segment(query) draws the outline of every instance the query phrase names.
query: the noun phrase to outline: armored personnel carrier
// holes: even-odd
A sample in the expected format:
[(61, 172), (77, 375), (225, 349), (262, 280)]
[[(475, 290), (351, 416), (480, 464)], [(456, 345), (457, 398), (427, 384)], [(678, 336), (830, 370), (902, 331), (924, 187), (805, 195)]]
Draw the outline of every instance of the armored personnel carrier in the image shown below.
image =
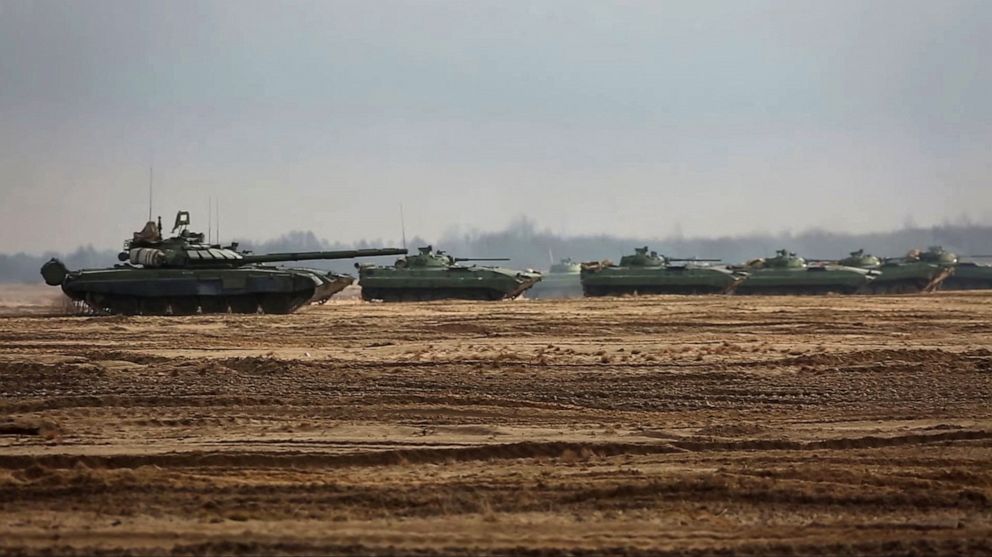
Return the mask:
[(582, 290), (580, 278), (581, 264), (566, 257), (551, 265), (549, 271), (543, 274), (540, 282), (527, 292), (527, 296), (531, 298), (559, 298), (582, 297)]
[(442, 251), (435, 251), (432, 246), (418, 248), (418, 253), (397, 260), (393, 266), (357, 265), (363, 299), (391, 302), (404, 301), (420, 301), (448, 299), (493, 300), (515, 298), (542, 279), (540, 272), (520, 271), (500, 267), (472, 265), (466, 266), (459, 263), (470, 261), (503, 261), (507, 259), (461, 258), (453, 257)]
[(265, 264), (292, 261), (342, 259), (360, 257), (405, 254), (402, 249), (373, 249), (270, 254), (256, 255), (238, 250), (237, 243), (225, 246), (204, 243), (204, 234), (189, 231), (189, 213), (181, 210), (177, 215), (172, 237), (163, 239), (161, 222), (148, 222), (142, 231), (135, 233), (118, 256), (123, 263), (112, 268), (70, 271), (56, 258), (42, 266), (41, 273), (47, 284), (60, 287), (71, 299), (84, 302), (96, 312), (132, 315), (189, 315), (197, 313), (258, 313), (289, 313), (308, 303), (322, 303), (352, 282), (354, 277), (310, 269), (277, 267)]
[(777, 251), (775, 256), (751, 261), (735, 269), (749, 273), (747, 278), (736, 287), (735, 292), (739, 294), (764, 294), (768, 295), (787, 294), (799, 295), (836, 293), (851, 294), (860, 292), (880, 274), (876, 271), (848, 266), (828, 264), (809, 265), (805, 259), (783, 249)]
[(607, 261), (582, 264), (581, 283), (585, 296), (605, 296), (631, 294), (702, 294), (729, 293), (746, 277), (745, 273), (703, 264), (714, 260), (669, 258), (652, 251), (645, 247), (635, 249), (634, 254), (622, 256), (618, 266)]
[(880, 294), (928, 292), (936, 291), (953, 272), (957, 257), (939, 247), (932, 247), (923, 253), (915, 249), (903, 258), (881, 258), (865, 253), (863, 249), (852, 252), (847, 257), (838, 261), (839, 265), (876, 271), (881, 274), (864, 287), (866, 292)]
[(953, 273), (943, 282), (942, 289), (947, 290), (963, 290), (992, 289), (992, 265), (979, 263), (973, 260), (985, 260), (992, 259), (991, 255), (967, 255), (963, 256), (973, 261), (959, 261), (955, 267)]

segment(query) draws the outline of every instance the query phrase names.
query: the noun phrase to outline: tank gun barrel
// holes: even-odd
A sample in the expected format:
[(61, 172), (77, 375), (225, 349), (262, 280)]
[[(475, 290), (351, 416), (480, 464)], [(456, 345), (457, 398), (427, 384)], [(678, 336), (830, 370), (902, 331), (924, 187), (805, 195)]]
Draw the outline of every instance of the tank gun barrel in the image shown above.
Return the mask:
[(723, 259), (705, 258), (668, 258), (667, 257), (668, 261), (679, 262), (721, 262)]
[(380, 249), (366, 249), (310, 252), (298, 252), (252, 255), (244, 255), (240, 262), (246, 264), (291, 261), (318, 260), (346, 259), (364, 257), (403, 255), (407, 255), (407, 250), (399, 248), (384, 248)]
[(451, 259), (456, 262), (471, 261), (510, 261), (510, 258), (465, 258), (457, 257)]

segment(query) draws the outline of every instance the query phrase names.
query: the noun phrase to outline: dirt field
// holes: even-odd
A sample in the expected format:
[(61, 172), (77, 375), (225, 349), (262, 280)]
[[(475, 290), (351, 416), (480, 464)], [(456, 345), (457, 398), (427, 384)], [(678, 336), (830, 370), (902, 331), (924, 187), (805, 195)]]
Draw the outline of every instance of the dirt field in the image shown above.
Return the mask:
[(786, 298), (681, 297), (388, 305), (343, 301), (285, 316), (158, 318), (6, 316), (0, 319), (0, 554), (147, 554), (602, 555), (989, 554), (992, 544), (992, 292), (919, 296)]

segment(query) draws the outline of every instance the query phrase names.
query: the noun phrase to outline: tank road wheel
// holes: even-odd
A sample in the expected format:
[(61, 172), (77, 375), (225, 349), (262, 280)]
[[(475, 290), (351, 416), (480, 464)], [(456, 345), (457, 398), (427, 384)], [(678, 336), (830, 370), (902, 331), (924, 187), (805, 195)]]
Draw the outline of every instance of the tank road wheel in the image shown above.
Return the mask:
[(169, 302), (166, 298), (156, 297), (150, 297), (140, 299), (140, 310), (143, 315), (165, 315), (169, 307)]
[(261, 296), (260, 305), (264, 314), (289, 314), (293, 309), (293, 305), (291, 297), (285, 294), (268, 294)]
[(229, 298), (229, 303), (232, 313), (247, 314), (255, 314), (258, 310), (258, 300), (252, 295), (243, 295)]
[(110, 312), (112, 313), (122, 315), (135, 315), (139, 313), (139, 306), (138, 299), (134, 297), (124, 296), (115, 296), (108, 299)]
[(199, 298), (199, 303), (202, 313), (207, 314), (222, 314), (228, 312), (228, 304), (226, 298), (219, 296), (203, 296)]
[(198, 307), (198, 300), (194, 297), (179, 297), (171, 299), (170, 303), (173, 315), (179, 316), (192, 315), (197, 313)]

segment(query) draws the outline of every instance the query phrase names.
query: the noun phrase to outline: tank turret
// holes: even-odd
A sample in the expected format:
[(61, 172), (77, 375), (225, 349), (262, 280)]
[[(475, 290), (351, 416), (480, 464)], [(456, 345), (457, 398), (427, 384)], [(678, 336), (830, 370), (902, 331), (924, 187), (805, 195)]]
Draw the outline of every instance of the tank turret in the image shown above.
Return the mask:
[(858, 249), (858, 250), (850, 252), (849, 256), (838, 261), (838, 264), (845, 266), (864, 268), (875, 268), (883, 264), (882, 258), (866, 253), (864, 249)]
[(918, 250), (914, 250), (907, 254), (907, 259), (914, 259), (919, 261), (941, 265), (954, 265), (958, 263), (959, 259), (956, 253), (946, 250), (941, 246), (930, 246), (927, 250), (923, 251)]
[(162, 240), (161, 235), (161, 223), (148, 222), (143, 230), (134, 234), (133, 239), (125, 242), (124, 250), (117, 256), (120, 260), (145, 267), (156, 268), (233, 268), (254, 264), (314, 260), (328, 260), (406, 254), (406, 250), (393, 248), (281, 253), (255, 255), (245, 251), (239, 251), (237, 242), (226, 246), (204, 243), (204, 234), (189, 231), (189, 213), (181, 210), (177, 215), (172, 237)]

